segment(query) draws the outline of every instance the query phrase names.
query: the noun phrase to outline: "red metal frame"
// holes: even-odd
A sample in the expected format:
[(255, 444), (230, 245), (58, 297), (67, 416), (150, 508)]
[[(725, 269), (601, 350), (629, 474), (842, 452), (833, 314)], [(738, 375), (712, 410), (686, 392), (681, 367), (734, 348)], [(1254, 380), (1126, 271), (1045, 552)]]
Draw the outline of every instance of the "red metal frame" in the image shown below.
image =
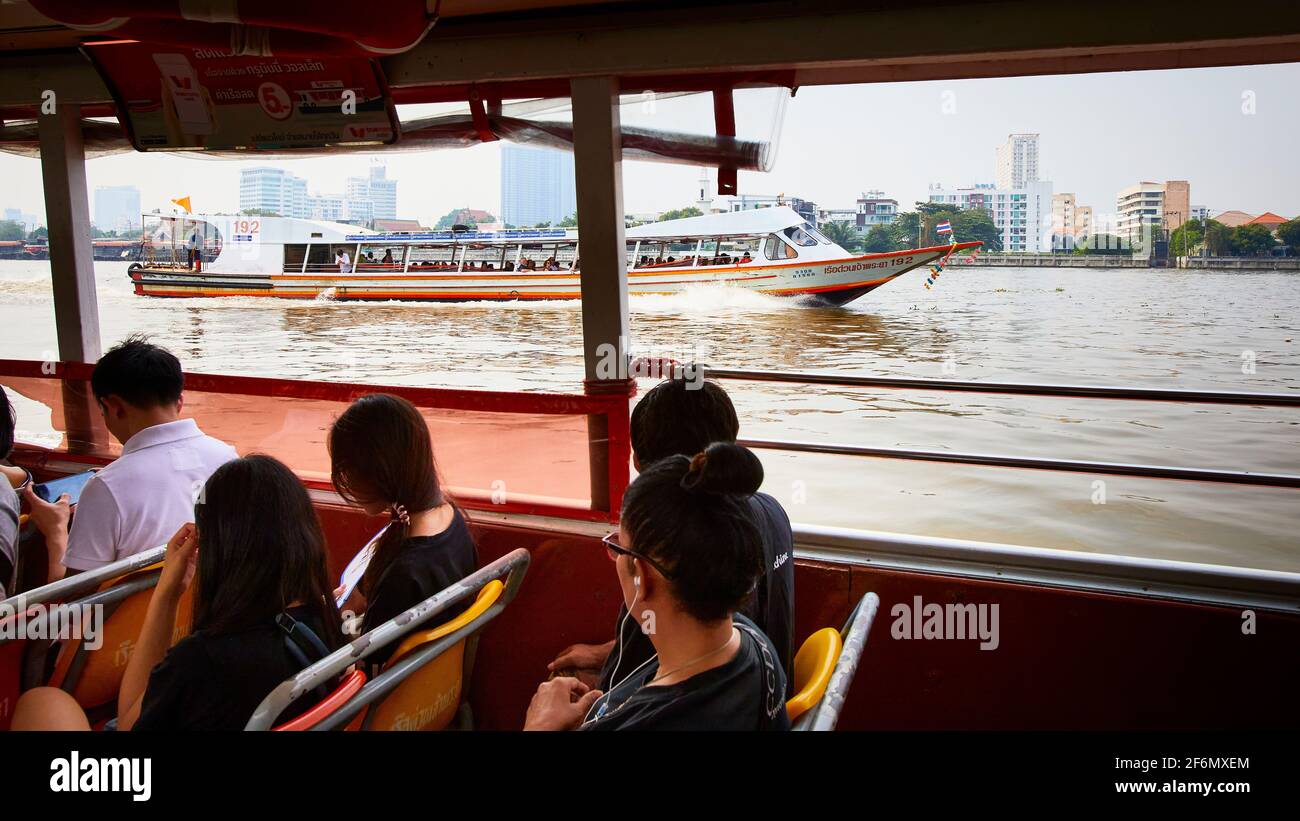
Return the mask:
[[(629, 484), (631, 456), (629, 398), (636, 393), (633, 380), (589, 384), (584, 394), (533, 393), (391, 386), (351, 383), (293, 380), (186, 372), (185, 391), (252, 396), (348, 402), (368, 393), (384, 392), (403, 397), (418, 407), (450, 410), (606, 417), (608, 430), (607, 452), (610, 510), (593, 510), (534, 502), (481, 503), (473, 499), (462, 500), (465, 507), (504, 513), (520, 513), (592, 521), (617, 521), (623, 493)], [(90, 380), (94, 365), (77, 362), (42, 363), (36, 361), (0, 359), (0, 376), (62, 380)], [(44, 465), (52, 456), (93, 465), (107, 464), (110, 460), (97, 455), (71, 454), (20, 443), (14, 449)], [(330, 483), (305, 479), (306, 486), (320, 490), (332, 490)]]

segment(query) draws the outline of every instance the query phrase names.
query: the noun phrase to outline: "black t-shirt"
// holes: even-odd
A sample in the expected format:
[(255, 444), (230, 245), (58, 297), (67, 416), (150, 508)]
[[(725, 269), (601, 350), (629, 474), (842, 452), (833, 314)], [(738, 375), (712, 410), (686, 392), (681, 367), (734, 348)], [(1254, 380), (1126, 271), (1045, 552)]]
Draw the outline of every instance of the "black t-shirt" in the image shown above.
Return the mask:
[[(132, 730), (243, 730), (256, 707), (275, 687), (302, 669), (287, 648), (284, 632), (270, 619), (266, 624), (235, 632), (214, 634), (201, 630), (180, 640), (152, 670), (146, 688), (139, 717)], [(332, 650), (320, 621), (306, 607), (293, 607), (287, 612), (307, 626)], [(318, 698), (307, 693), (282, 714), (276, 723), (287, 721), (313, 706)], [(318, 660), (312, 655), (308, 655), (310, 662)]]
[[(362, 625), (363, 631), (367, 631), (389, 620), (471, 574), (477, 569), (477, 551), (467, 523), (460, 509), (455, 509), (451, 523), (440, 534), (408, 538), (403, 544), (390, 566), (385, 570), (368, 602)], [(384, 664), (400, 642), (395, 642), (367, 657), (369, 663), (376, 666)], [(426, 626), (430, 629), (453, 618), (469, 606), (471, 600), (463, 603)]]
[(594, 704), (590, 720), (580, 728), (591, 731), (622, 730), (724, 730), (728, 731), (787, 730), (790, 726), (785, 707), (785, 677), (770, 641), (745, 617), (735, 614), (733, 620), (741, 635), (740, 647), (733, 658), (725, 664), (695, 675), (680, 683), (664, 686), (646, 686), (659, 671), (658, 660), (654, 660)]
[[(793, 664), (794, 590), (793, 537), (789, 519), (779, 502), (767, 494), (757, 493), (750, 498), (751, 513), (762, 540), (766, 574), (759, 581), (753, 599), (741, 610), (770, 640), (784, 671), (788, 674)], [(612, 685), (617, 663), (619, 677), (625, 676), (655, 654), (654, 647), (636, 619), (628, 618), (627, 608), (622, 606), (615, 627), (621, 634), (601, 670), (600, 689), (607, 690)], [(623, 657), (619, 660), (620, 643)]]

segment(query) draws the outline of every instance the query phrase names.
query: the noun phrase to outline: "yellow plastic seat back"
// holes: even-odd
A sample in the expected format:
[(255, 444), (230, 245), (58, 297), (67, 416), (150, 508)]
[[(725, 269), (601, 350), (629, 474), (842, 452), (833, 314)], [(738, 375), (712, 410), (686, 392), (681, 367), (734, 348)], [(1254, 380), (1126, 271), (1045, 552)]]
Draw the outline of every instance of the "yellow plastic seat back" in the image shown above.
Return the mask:
[[(414, 730), (431, 731), (442, 730), (450, 724), (460, 707), (464, 684), (466, 644), (476, 636), (471, 633), (434, 659), (410, 674), (380, 702), (368, 708), (364, 726), (368, 730)], [(435, 641), (456, 631), (478, 618), (496, 602), (504, 590), (504, 584), (499, 580), (492, 580), (481, 589), (473, 605), (456, 618), (435, 628), (410, 635), (396, 649), (384, 669), (390, 669), (403, 658)]]
[(824, 628), (810, 635), (800, 648), (794, 660), (793, 681), (795, 694), (787, 701), (787, 715), (792, 722), (816, 705), (823, 696), (832, 676), (843, 646), (840, 632), (834, 628)]
[[(147, 610), (154, 588), (150, 587), (131, 593), (120, 601), (107, 606), (96, 649), (90, 649), (85, 640), (64, 642), (49, 684), (64, 689), (86, 710), (116, 701), (126, 666), (139, 638)], [(182, 597), (178, 608), (177, 625), (172, 638), (173, 644), (189, 632), (192, 584)], [(161, 571), (162, 564), (158, 563), (102, 584), (99, 592), (130, 583)]]

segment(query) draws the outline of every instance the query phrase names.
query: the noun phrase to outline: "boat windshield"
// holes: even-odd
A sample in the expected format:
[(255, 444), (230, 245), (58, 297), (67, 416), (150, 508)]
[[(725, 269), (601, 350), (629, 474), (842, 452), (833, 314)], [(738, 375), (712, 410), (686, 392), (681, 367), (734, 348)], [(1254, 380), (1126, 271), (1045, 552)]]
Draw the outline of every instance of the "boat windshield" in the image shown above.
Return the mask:
[(793, 242), (802, 247), (811, 247), (817, 245), (817, 240), (811, 232), (816, 231), (806, 224), (803, 226), (791, 226), (785, 229), (783, 233)]

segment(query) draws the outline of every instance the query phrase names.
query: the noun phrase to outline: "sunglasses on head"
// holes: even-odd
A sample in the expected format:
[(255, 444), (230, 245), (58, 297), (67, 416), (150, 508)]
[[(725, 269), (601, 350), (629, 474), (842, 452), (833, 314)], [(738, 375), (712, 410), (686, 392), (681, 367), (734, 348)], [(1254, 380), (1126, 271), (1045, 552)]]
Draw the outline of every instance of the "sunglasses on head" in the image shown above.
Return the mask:
[(622, 547), (618, 540), (619, 536), (618, 532), (613, 532), (605, 536), (602, 540), (611, 561), (616, 561), (620, 554), (640, 559), (650, 565), (666, 578), (672, 579), (673, 575), (654, 560), (640, 553)]

